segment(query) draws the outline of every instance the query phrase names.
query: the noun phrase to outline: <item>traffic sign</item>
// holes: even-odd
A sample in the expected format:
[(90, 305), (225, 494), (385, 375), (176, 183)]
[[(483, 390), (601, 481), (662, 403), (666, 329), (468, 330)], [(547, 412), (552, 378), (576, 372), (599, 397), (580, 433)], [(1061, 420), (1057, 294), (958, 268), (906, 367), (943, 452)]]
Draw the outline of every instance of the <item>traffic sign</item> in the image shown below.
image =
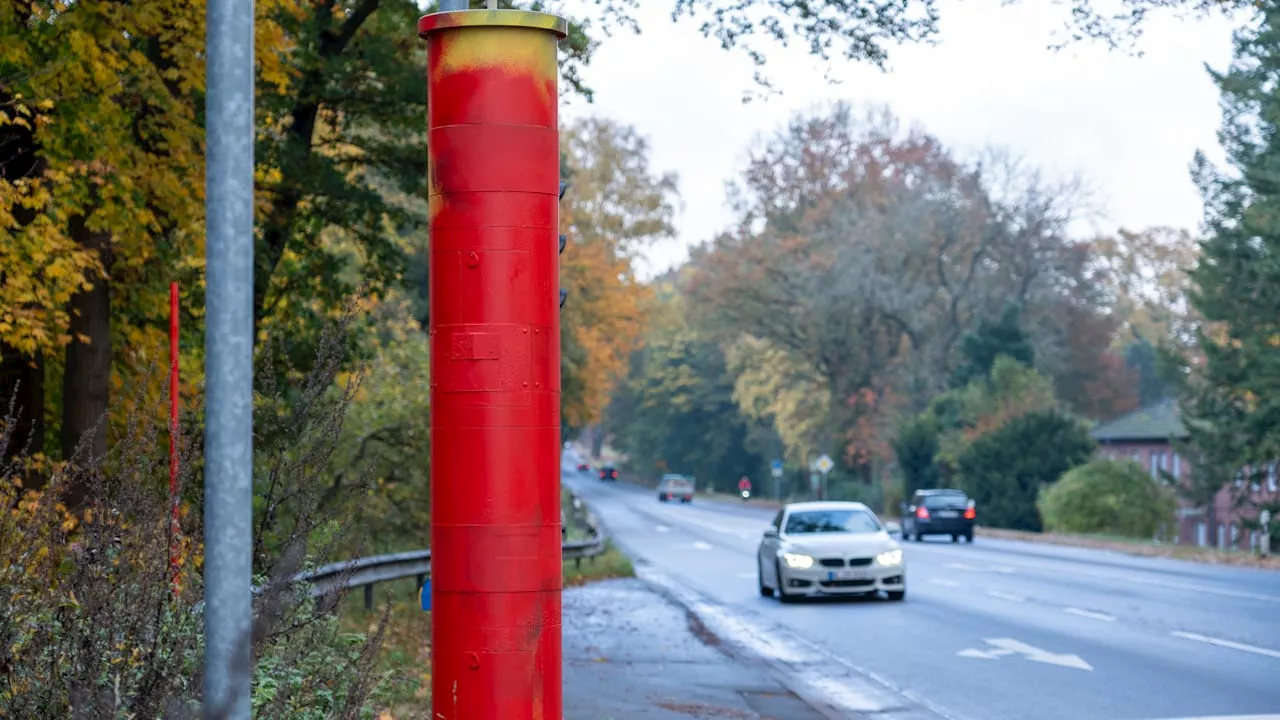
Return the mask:
[(828, 455), (824, 454), (815, 461), (815, 468), (824, 475), (828, 474), (834, 467), (834, 463)]
[(783, 474), (783, 462), (779, 459), (775, 459), (772, 463), (771, 468), (773, 478), (781, 478)]

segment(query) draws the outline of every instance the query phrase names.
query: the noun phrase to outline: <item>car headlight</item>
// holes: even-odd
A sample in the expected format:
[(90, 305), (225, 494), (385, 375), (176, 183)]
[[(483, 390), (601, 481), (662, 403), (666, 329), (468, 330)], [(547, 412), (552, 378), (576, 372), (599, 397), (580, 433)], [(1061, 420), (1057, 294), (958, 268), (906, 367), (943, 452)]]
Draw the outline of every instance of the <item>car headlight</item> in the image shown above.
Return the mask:
[(799, 569), (807, 569), (813, 566), (814, 562), (814, 558), (805, 554), (791, 553), (783, 553), (783, 559), (788, 567)]
[(903, 552), (900, 548), (879, 553), (876, 557), (876, 560), (879, 565), (888, 566), (894, 566), (902, 564)]

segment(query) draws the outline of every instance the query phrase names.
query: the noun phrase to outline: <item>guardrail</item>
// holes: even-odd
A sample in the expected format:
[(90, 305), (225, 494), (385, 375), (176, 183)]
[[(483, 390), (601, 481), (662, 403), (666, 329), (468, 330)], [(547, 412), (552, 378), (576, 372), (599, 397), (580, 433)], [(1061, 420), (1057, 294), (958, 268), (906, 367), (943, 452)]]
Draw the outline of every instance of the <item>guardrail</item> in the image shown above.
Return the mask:
[[(323, 598), (344, 590), (363, 588), (365, 609), (372, 609), (374, 588), (377, 583), (415, 577), (419, 591), (431, 573), (431, 549), (420, 550), (365, 557), (331, 563), (312, 570), (298, 573), (287, 580), (289, 586), (302, 583), (309, 584), (309, 594), (314, 598)], [(583, 559), (590, 559), (605, 552), (607, 539), (595, 520), (575, 497), (573, 517), (575, 523), (586, 527), (590, 536), (586, 539), (562, 542), (563, 559), (574, 559), (579, 565)], [(263, 588), (255, 587), (255, 594), (260, 593)]]

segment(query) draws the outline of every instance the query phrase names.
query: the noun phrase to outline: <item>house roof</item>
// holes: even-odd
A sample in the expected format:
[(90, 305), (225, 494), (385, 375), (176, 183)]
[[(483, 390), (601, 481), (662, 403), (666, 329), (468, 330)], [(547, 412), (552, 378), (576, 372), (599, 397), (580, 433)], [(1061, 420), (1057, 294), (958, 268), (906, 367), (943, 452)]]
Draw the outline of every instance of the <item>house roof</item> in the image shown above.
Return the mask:
[(1132, 412), (1095, 427), (1089, 434), (1098, 442), (1125, 442), (1168, 441), (1174, 439), (1187, 437), (1187, 431), (1180, 417), (1180, 411), (1175, 400), (1167, 399), (1158, 403)]

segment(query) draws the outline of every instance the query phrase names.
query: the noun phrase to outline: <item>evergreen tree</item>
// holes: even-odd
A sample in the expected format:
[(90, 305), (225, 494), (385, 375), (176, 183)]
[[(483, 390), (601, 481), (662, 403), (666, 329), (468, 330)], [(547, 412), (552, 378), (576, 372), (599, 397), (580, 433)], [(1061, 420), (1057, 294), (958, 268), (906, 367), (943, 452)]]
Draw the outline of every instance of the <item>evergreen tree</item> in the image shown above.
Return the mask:
[(1194, 172), (1205, 201), (1205, 236), (1201, 243), (1201, 260), (1192, 273), (1191, 303), (1206, 321), (1196, 334), (1204, 362), (1187, 365), (1187, 381), (1181, 389), (1183, 416), (1201, 464), (1196, 493), (1199, 502), (1206, 502), (1239, 468), (1251, 465), (1261, 472), (1268, 461), (1280, 456), (1280, 126), (1280, 5), (1273, 1), (1262, 4), (1256, 22), (1235, 33), (1233, 61), (1226, 72), (1210, 72), (1221, 93), (1223, 121), (1219, 134), (1229, 169), (1212, 168), (1200, 152), (1195, 158)]
[(962, 387), (975, 378), (984, 378), (989, 375), (997, 357), (1004, 354), (1028, 367), (1034, 366), (1034, 349), (1020, 326), (1021, 308), (1013, 304), (1008, 304), (998, 321), (983, 320), (975, 331), (966, 335), (962, 342), (962, 362), (953, 375), (952, 387)]

